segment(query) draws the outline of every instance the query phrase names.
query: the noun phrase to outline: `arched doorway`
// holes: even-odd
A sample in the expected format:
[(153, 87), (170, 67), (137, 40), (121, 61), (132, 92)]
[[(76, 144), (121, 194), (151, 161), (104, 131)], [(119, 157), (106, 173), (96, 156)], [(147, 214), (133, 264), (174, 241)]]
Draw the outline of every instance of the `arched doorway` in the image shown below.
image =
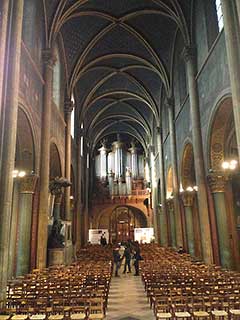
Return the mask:
[(129, 239), (134, 240), (134, 228), (147, 228), (147, 219), (144, 214), (140, 209), (130, 206), (118, 206), (114, 208), (114, 210), (101, 216), (99, 223), (99, 229), (109, 229), (110, 242), (114, 243), (117, 242), (124, 242)]

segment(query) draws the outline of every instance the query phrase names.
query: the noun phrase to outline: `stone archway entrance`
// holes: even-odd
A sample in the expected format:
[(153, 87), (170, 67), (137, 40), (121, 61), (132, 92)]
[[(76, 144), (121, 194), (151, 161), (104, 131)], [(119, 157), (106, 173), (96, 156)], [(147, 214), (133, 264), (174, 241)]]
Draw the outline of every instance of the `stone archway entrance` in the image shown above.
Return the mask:
[(99, 224), (99, 228), (105, 229), (109, 229), (109, 239), (111, 243), (126, 241), (129, 239), (134, 240), (134, 228), (143, 228), (147, 227), (147, 220), (143, 212), (139, 209), (132, 206), (125, 205), (121, 206), (121, 205), (116, 207), (111, 211), (104, 214), (100, 217)]

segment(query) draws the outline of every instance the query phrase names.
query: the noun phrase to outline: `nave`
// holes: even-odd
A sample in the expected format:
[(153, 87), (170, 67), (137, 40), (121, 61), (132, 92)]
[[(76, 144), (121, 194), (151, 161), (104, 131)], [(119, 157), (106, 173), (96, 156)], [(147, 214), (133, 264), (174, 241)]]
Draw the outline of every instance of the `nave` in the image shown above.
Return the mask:
[(69, 266), (58, 266), (47, 268), (43, 270), (36, 269), (30, 274), (18, 277), (8, 283), (6, 307), (1, 309), (0, 320), (46, 320), (79, 320), (83, 319), (94, 320), (107, 320), (176, 319), (240, 319), (240, 273), (223, 269), (215, 265), (207, 265), (199, 261), (194, 261), (187, 253), (180, 254), (170, 248), (163, 248), (155, 244), (141, 245), (141, 253), (144, 259), (140, 263), (141, 277), (135, 277), (131, 274), (124, 274), (120, 273), (120, 277), (113, 277), (112, 248), (95, 245), (90, 245), (79, 251), (77, 261)]

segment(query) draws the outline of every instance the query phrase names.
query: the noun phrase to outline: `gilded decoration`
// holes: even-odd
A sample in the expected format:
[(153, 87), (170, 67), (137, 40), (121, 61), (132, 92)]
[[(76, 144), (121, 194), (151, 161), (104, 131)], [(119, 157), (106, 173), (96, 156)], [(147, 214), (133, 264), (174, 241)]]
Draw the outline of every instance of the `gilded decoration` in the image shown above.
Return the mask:
[(210, 188), (212, 193), (216, 193), (225, 192), (225, 189), (226, 183), (229, 179), (229, 176), (226, 175), (221, 173), (219, 174), (215, 173), (208, 175), (208, 180)]
[(185, 192), (181, 194), (182, 202), (183, 200), (184, 207), (192, 207), (193, 205), (194, 198), (195, 196), (195, 192), (189, 192), (185, 191)]
[(232, 113), (228, 111), (233, 109), (232, 108), (232, 102), (230, 98), (227, 98), (220, 107), (218, 111), (215, 119), (213, 124), (211, 136), (211, 146), (210, 150), (211, 162), (211, 169), (217, 171), (221, 170), (221, 166), (223, 161), (224, 161), (225, 150), (224, 146), (225, 142), (226, 130), (227, 130), (228, 120)]
[(28, 175), (22, 178), (21, 177), (20, 184), (20, 193), (26, 193), (33, 194), (35, 191), (36, 184), (37, 182), (38, 176), (34, 175)]

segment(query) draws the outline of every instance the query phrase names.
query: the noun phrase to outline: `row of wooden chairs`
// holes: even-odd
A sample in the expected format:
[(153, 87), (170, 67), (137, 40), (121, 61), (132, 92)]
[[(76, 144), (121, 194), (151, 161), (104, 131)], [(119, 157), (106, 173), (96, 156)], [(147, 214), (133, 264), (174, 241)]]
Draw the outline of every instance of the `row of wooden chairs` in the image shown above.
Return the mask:
[(198, 261), (193, 261), (189, 255), (185, 254), (179, 254), (171, 249), (163, 248), (153, 244), (149, 245), (143, 245), (141, 249), (144, 260), (141, 264), (141, 268), (142, 278), (150, 305), (154, 312), (156, 319), (240, 319), (240, 274), (236, 272), (222, 269), (218, 266), (212, 265), (206, 265)]

